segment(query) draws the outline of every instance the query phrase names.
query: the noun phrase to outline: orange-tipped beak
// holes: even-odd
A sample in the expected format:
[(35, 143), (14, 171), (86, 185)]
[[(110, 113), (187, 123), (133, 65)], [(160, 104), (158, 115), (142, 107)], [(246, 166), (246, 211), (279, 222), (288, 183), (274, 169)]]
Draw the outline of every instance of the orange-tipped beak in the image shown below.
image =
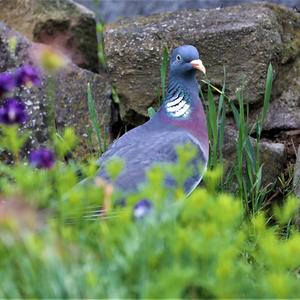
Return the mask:
[(193, 68), (197, 69), (201, 71), (205, 74), (206, 74), (206, 70), (201, 60), (199, 58), (198, 60), (194, 60), (190, 62), (192, 64)]

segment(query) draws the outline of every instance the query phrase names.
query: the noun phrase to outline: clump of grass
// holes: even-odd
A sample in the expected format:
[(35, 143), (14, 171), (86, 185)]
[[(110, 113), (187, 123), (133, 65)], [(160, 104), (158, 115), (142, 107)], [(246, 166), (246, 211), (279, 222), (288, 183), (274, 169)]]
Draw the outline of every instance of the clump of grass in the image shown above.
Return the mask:
[[(262, 163), (260, 157), (260, 144), (263, 125), (268, 111), (271, 93), (273, 76), (272, 65), (270, 64), (268, 68), (262, 112), (252, 128), (249, 128), (248, 119), (249, 108), (244, 102), (242, 90), (238, 88), (236, 94), (238, 108), (234, 101), (225, 95), (225, 69), (224, 72), (224, 83), (221, 91), (212, 85), (208, 80), (203, 80), (208, 86), (207, 98), (208, 102), (207, 113), (210, 144), (210, 158), (209, 167), (213, 168), (220, 164), (224, 164), (222, 153), (222, 149), (224, 141), (224, 135), (226, 108), (224, 99), (226, 99), (233, 115), (238, 134), (236, 146), (236, 161), (233, 163), (234, 167), (234, 171), (231, 177), (237, 184), (237, 192), (244, 205), (245, 211), (247, 215), (257, 213), (263, 207), (266, 196), (269, 191), (268, 186), (262, 186)], [(212, 88), (219, 93), (218, 109), (216, 106), (214, 97), (212, 92)], [(255, 141), (250, 137), (255, 133), (256, 139)]]
[[(208, 130), (210, 145), (210, 149), (209, 169), (223, 164), (223, 153), (224, 133), (226, 112), (226, 108), (224, 100), (225, 94), (225, 84), (226, 80), (225, 69), (224, 67), (224, 83), (221, 92), (209, 83), (208, 84), (207, 102), (208, 102), (207, 114)], [(219, 93), (218, 107), (216, 107), (214, 97), (212, 92), (212, 88), (216, 89)], [(200, 89), (201, 98), (205, 100), (205, 97)]]

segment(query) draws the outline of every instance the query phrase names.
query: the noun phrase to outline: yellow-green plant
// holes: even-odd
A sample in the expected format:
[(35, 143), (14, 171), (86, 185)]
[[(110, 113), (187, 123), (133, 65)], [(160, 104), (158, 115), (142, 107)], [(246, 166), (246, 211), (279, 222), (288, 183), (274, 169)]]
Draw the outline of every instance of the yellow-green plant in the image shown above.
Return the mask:
[[(300, 264), (300, 236), (290, 221), (296, 211), (298, 202), (290, 197), (282, 208), (276, 207), (274, 211), (277, 225), (268, 225), (268, 218), (261, 212), (245, 220), (242, 202), (234, 196), (216, 191), (221, 174), (221, 169), (208, 172), (205, 178), (207, 188), (198, 188), (186, 199), (183, 188), (184, 178), (190, 174), (185, 165), (192, 157), (184, 146), (178, 150), (179, 164), (163, 167), (158, 165), (149, 171), (146, 183), (140, 191), (126, 197), (126, 207), (115, 205), (120, 194), (112, 192), (111, 186), (97, 180), (94, 185), (78, 185), (76, 173), (78, 167), (74, 162), (67, 165), (58, 161), (51, 170), (34, 169), (29, 165), (18, 163), (13, 168), (0, 163), (0, 266), (0, 298), (200, 298), (300, 298), (300, 288), (298, 272)], [(140, 217), (135, 214), (136, 203), (146, 198), (151, 204), (147, 213)], [(109, 165), (109, 173), (116, 179), (123, 165), (118, 161)], [(80, 166), (86, 177), (94, 176), (96, 169), (95, 163)], [(177, 183), (177, 187), (164, 186), (165, 175), (171, 173)], [(65, 138), (63, 147), (57, 149), (69, 149), (65, 143), (73, 142), (74, 138)], [(288, 223), (289, 235), (281, 235)], [(95, 212), (102, 210), (101, 217), (92, 217)]]

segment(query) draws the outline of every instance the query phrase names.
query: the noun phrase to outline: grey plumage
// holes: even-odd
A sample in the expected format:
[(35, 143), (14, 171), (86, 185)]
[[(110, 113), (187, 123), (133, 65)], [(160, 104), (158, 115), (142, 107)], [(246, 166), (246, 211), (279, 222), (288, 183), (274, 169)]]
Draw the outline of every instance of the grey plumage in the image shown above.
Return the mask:
[[(152, 124), (156, 121), (149, 120), (144, 126), (140, 126), (128, 132), (116, 141), (106, 153), (100, 158), (98, 162), (101, 167), (97, 175), (109, 182), (112, 182), (105, 170), (106, 164), (112, 159), (117, 157), (125, 161), (124, 169), (113, 184), (123, 191), (135, 191), (145, 180), (146, 171), (152, 166), (159, 163), (176, 163), (177, 159), (176, 149), (178, 145), (191, 144), (198, 148), (198, 146), (195, 142), (194, 138), (188, 133), (180, 129), (170, 127), (161, 128)], [(198, 166), (205, 163), (204, 154), (198, 149), (198, 153), (193, 161), (194, 175), (193, 179), (186, 182), (186, 192), (190, 193), (195, 181), (199, 181), (200, 177), (198, 173)], [(151, 128), (150, 132), (147, 128)]]
[[(191, 168), (192, 172), (185, 183), (185, 191), (188, 195), (200, 182), (208, 160), (208, 138), (205, 115), (202, 104), (199, 97), (199, 86), (195, 77), (196, 69), (206, 72), (196, 48), (189, 45), (184, 45), (173, 50), (170, 60), (169, 85), (167, 95), (161, 107), (154, 117), (144, 124), (130, 131), (114, 142), (107, 152), (105, 152), (99, 160), (100, 169), (96, 176), (110, 182), (112, 182), (106, 171), (106, 166), (113, 158), (119, 158), (123, 160), (125, 164), (124, 168), (118, 178), (112, 184), (123, 192), (129, 192), (137, 190), (141, 184), (145, 182), (146, 174), (150, 167), (156, 164), (168, 164), (177, 162), (177, 154), (176, 150), (179, 145), (192, 144), (196, 149), (196, 156), (185, 168)], [(173, 186), (177, 182), (170, 176), (165, 179), (166, 184)], [(198, 168), (201, 165), (203, 169)]]

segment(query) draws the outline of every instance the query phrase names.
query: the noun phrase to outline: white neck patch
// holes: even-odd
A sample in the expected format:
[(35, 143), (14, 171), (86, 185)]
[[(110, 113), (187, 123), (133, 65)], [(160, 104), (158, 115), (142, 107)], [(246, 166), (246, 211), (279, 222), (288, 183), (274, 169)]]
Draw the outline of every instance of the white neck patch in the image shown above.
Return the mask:
[(191, 112), (190, 105), (184, 98), (184, 96), (181, 96), (178, 94), (174, 96), (166, 103), (166, 110), (169, 114), (170, 116), (175, 117), (187, 117), (190, 113)]

